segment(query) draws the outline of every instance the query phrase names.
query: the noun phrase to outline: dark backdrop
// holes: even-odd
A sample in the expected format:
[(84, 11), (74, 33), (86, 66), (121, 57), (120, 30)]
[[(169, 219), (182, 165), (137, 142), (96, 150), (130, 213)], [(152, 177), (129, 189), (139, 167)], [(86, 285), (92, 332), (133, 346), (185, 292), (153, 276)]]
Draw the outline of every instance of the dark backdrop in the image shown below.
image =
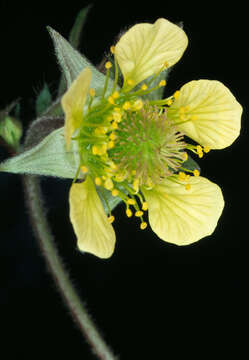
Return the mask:
[[(152, 3), (121, 2), (96, 3), (89, 15), (82, 39), (81, 51), (96, 65), (101, 59), (103, 52), (109, 47), (120, 30), (137, 22), (154, 21), (159, 17), (164, 17), (174, 22), (182, 21), (190, 41), (187, 51), (171, 73), (167, 88), (168, 95), (190, 80), (203, 78), (220, 80), (232, 91), (244, 108), (241, 137), (230, 147), (219, 151), (212, 151), (201, 160), (202, 175), (219, 184), (223, 191), (226, 203), (225, 210), (213, 235), (187, 247), (178, 247), (160, 241), (150, 230), (140, 232), (136, 221), (125, 218), (123, 210), (119, 208), (115, 211), (116, 219), (114, 225), (117, 235), (117, 244), (114, 256), (107, 260), (101, 260), (90, 255), (83, 255), (77, 251), (75, 238), (68, 217), (68, 193), (70, 181), (45, 178), (42, 182), (47, 201), (48, 214), (60, 252), (76, 286), (105, 337), (122, 359), (160, 359), (196, 357), (201, 358), (207, 353), (213, 357), (224, 357), (232, 352), (239, 358), (238, 354), (244, 347), (245, 340), (243, 326), (246, 321), (245, 291), (247, 287), (247, 258), (246, 245), (248, 240), (247, 219), (248, 176), (247, 171), (247, 139), (248, 63), (249, 59), (247, 22), (245, 14), (247, 10), (238, 3), (220, 8), (210, 2), (197, 5), (176, 2)], [(33, 359), (36, 355), (73, 358), (94, 359), (79, 333), (61, 299), (47, 270), (29, 223), (20, 177), (12, 174), (1, 174), (0, 263), (1, 269), (0, 296), (1, 352), (6, 347), (9, 359)], [(53, 52), (52, 44), (45, 27), (49, 25), (67, 37), (77, 12), (88, 2), (45, 3), (0, 1), (1, 51), (0, 55), (1, 93), (1, 108), (18, 97), (22, 97), (22, 116), (25, 129), (34, 115), (32, 100), (46, 80), (54, 92), (60, 74)], [(1, 161), (8, 156), (2, 147), (0, 153)]]

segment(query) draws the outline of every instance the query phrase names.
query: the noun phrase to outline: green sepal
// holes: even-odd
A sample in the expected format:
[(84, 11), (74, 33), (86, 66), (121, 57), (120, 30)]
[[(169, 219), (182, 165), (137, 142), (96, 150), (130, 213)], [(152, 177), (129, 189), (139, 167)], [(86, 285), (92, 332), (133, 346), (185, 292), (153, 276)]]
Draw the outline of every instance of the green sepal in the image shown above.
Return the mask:
[(192, 159), (192, 158), (188, 153), (188, 158), (183, 164), (182, 162), (182, 167), (192, 171), (196, 169), (200, 172), (201, 172), (201, 168), (200, 167), (196, 161)]
[(96, 187), (97, 192), (101, 200), (104, 207), (105, 211), (107, 215), (109, 214), (109, 210), (106, 204), (107, 202), (111, 211), (112, 211), (116, 208), (118, 204), (122, 202), (122, 201), (117, 195), (116, 197), (112, 196), (111, 192), (102, 187)]
[[(142, 86), (140, 85), (143, 84), (149, 85), (149, 89), (157, 86), (161, 80), (166, 80), (168, 77), (169, 73), (171, 70), (171, 68), (168, 68), (160, 73), (151, 83), (151, 81), (154, 76), (154, 75), (149, 77), (141, 83), (139, 84), (138, 89)], [(165, 87), (163, 86), (161, 86), (150, 93), (146, 95), (143, 96), (143, 99), (152, 100), (158, 100), (163, 98)]]
[[(67, 87), (70, 87), (71, 84), (85, 67), (89, 67), (92, 72), (92, 78), (90, 87), (95, 89), (96, 95), (97, 96), (101, 94), (105, 83), (106, 76), (100, 72), (88, 61), (84, 55), (80, 54), (77, 50), (72, 47), (70, 43), (57, 32), (49, 26), (47, 28), (52, 38), (54, 44), (56, 56), (59, 63), (61, 67), (62, 72), (66, 79)], [(112, 89), (113, 85), (112, 79), (109, 79), (108, 86), (109, 91)]]
[(76, 18), (73, 26), (70, 32), (69, 39), (70, 44), (75, 48), (78, 48), (79, 46), (81, 34), (87, 18), (88, 13), (92, 6), (92, 4), (89, 4), (89, 5), (80, 10)]
[(73, 151), (67, 152), (65, 148), (64, 127), (52, 132), (47, 136), (37, 145), (16, 156), (11, 158), (0, 164), (0, 171), (1, 171), (19, 174), (30, 174), (52, 176), (66, 178), (74, 178), (78, 168), (76, 157)]
[[(69, 43), (76, 49), (78, 49), (80, 41), (81, 34), (87, 18), (88, 13), (92, 6), (91, 4), (82, 9), (78, 14), (76, 18), (72, 28), (69, 35)], [(66, 85), (64, 76), (62, 76), (58, 88), (58, 96), (62, 95), (65, 91), (66, 89)]]
[(43, 87), (36, 100), (35, 109), (36, 107), (36, 113), (38, 116), (40, 115), (47, 110), (47, 109), (52, 103), (52, 97), (48, 86), (46, 82)]

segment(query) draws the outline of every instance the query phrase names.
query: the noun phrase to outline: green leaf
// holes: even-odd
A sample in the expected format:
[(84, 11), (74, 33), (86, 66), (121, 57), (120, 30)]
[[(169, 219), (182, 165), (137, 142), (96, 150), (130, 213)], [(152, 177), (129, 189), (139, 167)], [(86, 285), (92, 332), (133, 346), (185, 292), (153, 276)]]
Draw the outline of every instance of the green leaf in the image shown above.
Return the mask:
[(37, 115), (41, 115), (51, 104), (52, 102), (52, 98), (48, 85), (45, 83), (43, 87), (36, 100), (36, 113)]
[[(72, 46), (76, 49), (78, 49), (80, 41), (80, 39), (83, 27), (85, 24), (87, 17), (89, 11), (92, 6), (91, 4), (86, 7), (83, 8), (78, 14), (76, 18), (73, 26), (70, 33), (69, 37), (69, 41)], [(58, 96), (62, 95), (65, 91), (66, 89), (66, 85), (64, 76), (62, 76), (58, 89)]]
[[(70, 43), (57, 32), (50, 27), (47, 28), (50, 34), (54, 43), (55, 51), (58, 61), (61, 67), (63, 73), (66, 79), (67, 87), (69, 87), (73, 81), (85, 67), (89, 67), (92, 71), (92, 75), (91, 88), (94, 88), (97, 96), (101, 93), (104, 86), (106, 76), (97, 70), (85, 57), (72, 47)], [(108, 85), (109, 91), (112, 89), (113, 85), (112, 79), (109, 79)]]
[(66, 178), (74, 178), (77, 171), (78, 165), (77, 166), (78, 161), (74, 152), (66, 152), (64, 136), (64, 127), (52, 132), (37, 145), (26, 151), (12, 158), (11, 158), (0, 164), (0, 171), (13, 173), (30, 174), (52, 176)]
[(88, 13), (92, 6), (91, 4), (82, 9), (78, 14), (76, 18), (73, 26), (70, 33), (69, 37), (69, 41), (71, 45), (75, 48), (77, 48), (79, 47), (80, 39), (83, 27), (86, 21)]

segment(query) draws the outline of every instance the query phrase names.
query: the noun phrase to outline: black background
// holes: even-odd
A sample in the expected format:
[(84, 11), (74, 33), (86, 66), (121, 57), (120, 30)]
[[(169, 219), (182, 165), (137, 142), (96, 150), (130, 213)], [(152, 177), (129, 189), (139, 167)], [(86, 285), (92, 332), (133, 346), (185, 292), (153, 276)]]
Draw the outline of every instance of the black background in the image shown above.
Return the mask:
[[(247, 11), (239, 2), (219, 8), (210, 2), (195, 4), (190, 2), (184, 5), (178, 2), (149, 3), (117, 2), (96, 2), (89, 15), (82, 39), (81, 51), (95, 64), (101, 61), (103, 52), (107, 50), (120, 30), (142, 21), (152, 22), (162, 16), (174, 22), (183, 21), (185, 30), (189, 38), (189, 46), (183, 57), (171, 73), (166, 92), (170, 94), (188, 81), (204, 78), (221, 80), (230, 89), (244, 108), (241, 135), (232, 146), (223, 150), (212, 151), (201, 160), (202, 175), (219, 184), (223, 191), (226, 204), (223, 214), (213, 235), (187, 247), (178, 247), (162, 242), (150, 230), (140, 231), (136, 221), (125, 217), (122, 207), (115, 211), (116, 220), (114, 226), (117, 236), (117, 246), (114, 254), (109, 260), (101, 260), (89, 254), (83, 255), (77, 251), (75, 238), (68, 217), (68, 192), (71, 181), (43, 178), (43, 187), (46, 195), (48, 216), (62, 257), (80, 294), (107, 341), (122, 359), (164, 359), (211, 356), (224, 358), (232, 353), (239, 359), (245, 345), (245, 330), (247, 309), (245, 300), (248, 278), (246, 245), (248, 240), (247, 219), (248, 208), (247, 137), (248, 68), (249, 58)], [(36, 356), (94, 359), (64, 305), (47, 270), (29, 223), (20, 177), (12, 174), (0, 174), (1, 209), (0, 228), (0, 303), (1, 351), (6, 348), (8, 359), (32, 359)], [(60, 74), (56, 62), (51, 41), (45, 27), (49, 25), (66, 37), (79, 10), (89, 2), (45, 3), (0, 1), (1, 51), (0, 55), (1, 97), (1, 109), (17, 97), (22, 97), (22, 116), (25, 130), (34, 115), (33, 100), (46, 80), (54, 93)], [(2, 147), (0, 153), (1, 161), (8, 156)]]

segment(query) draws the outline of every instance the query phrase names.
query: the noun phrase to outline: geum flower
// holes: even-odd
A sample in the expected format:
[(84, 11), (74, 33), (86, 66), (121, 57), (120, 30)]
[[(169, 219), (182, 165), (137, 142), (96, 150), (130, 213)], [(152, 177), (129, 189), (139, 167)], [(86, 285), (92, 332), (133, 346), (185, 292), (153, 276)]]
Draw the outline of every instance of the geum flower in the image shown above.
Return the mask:
[[(115, 79), (111, 94), (107, 92), (111, 66), (111, 62), (106, 62), (106, 83), (99, 97), (91, 87), (91, 72), (89, 68), (85, 68), (76, 79), (62, 98), (62, 104), (65, 114), (65, 136), (68, 152), (73, 144), (79, 156), (79, 169), (70, 190), (70, 218), (77, 236), (79, 249), (96, 255), (101, 258), (107, 258), (112, 255), (115, 245), (115, 233), (111, 224), (114, 219), (107, 199), (102, 198), (109, 210), (107, 216), (98, 194), (103, 189), (120, 198), (125, 203), (126, 215), (130, 218), (133, 214), (140, 219), (140, 228), (145, 229), (147, 225), (143, 214), (148, 210), (148, 218), (152, 229), (162, 240), (179, 245), (187, 245), (213, 233), (223, 209), (224, 202), (221, 190), (218, 185), (199, 175), (199, 170), (184, 169), (184, 163), (188, 156), (187, 151), (193, 152), (200, 157), (211, 149), (221, 149), (230, 145), (239, 136), (242, 108), (228, 89), (220, 81), (201, 80), (189, 82), (167, 99), (148, 100), (148, 95), (166, 85), (165, 80), (160, 80), (159, 76), (164, 69), (172, 66), (180, 59), (188, 44), (187, 36), (180, 27), (164, 19), (158, 19), (154, 24), (144, 23), (138, 24), (129, 29), (111, 49), (114, 57)], [(117, 87), (119, 67), (123, 76), (122, 88)], [(194, 140), (196, 145), (185, 140), (184, 135)], [(150, 85), (158, 79), (156, 87)]]

